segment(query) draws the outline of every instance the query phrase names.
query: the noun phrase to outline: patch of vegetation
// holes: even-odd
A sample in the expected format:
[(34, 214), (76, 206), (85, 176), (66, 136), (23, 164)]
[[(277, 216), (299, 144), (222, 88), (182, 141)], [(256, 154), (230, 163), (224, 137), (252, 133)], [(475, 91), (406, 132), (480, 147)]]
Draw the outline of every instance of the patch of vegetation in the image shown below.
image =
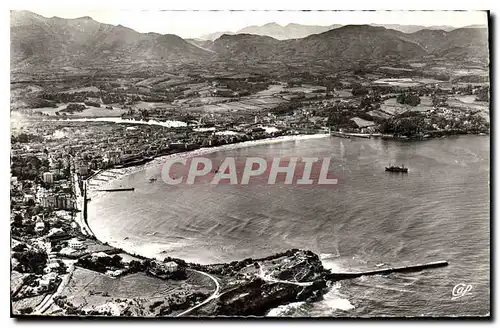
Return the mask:
[(362, 96), (368, 94), (369, 90), (361, 85), (362, 84), (356, 83), (354, 83), (350, 86), (352, 86), (352, 91), (351, 91), (353, 96)]
[(88, 106), (96, 107), (100, 107), (100, 103), (92, 101), (85, 101), (84, 104)]
[(412, 93), (403, 93), (397, 96), (397, 102), (401, 104), (405, 104), (413, 106), (417, 106), (421, 101), (420, 96), (419, 98), (418, 94)]
[(19, 262), (15, 268), (12, 269), (22, 273), (29, 273), (42, 274), (47, 262), (48, 257), (45, 251), (39, 250), (26, 250), (19, 252), (14, 252), (12, 257), (18, 260)]
[(122, 258), (118, 255), (113, 256), (107, 256), (97, 257), (87, 256), (79, 258), (75, 265), (91, 270), (103, 273), (111, 269), (117, 269), (125, 267), (122, 262)]
[(484, 87), (480, 89), (479, 89), (477, 94), (476, 101), (482, 101), (489, 102), (489, 89), (488, 87)]
[(293, 101), (293, 100), (285, 103), (281, 103), (277, 106), (271, 109), (270, 112), (277, 115), (284, 115), (288, 114), (293, 113), (293, 111), (299, 108), (299, 102), (297, 101)]

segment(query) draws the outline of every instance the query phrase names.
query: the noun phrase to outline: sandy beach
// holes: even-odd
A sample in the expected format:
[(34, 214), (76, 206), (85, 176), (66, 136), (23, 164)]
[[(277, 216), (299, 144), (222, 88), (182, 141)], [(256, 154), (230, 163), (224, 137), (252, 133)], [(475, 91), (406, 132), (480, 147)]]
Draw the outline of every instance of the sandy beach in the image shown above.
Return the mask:
[[(311, 135), (300, 135), (282, 136), (264, 139), (247, 141), (243, 142), (213, 147), (202, 148), (190, 151), (157, 157), (151, 162), (137, 166), (117, 169), (109, 169), (100, 171), (87, 180), (88, 192), (88, 197), (93, 198), (98, 198), (100, 193), (96, 190), (105, 188), (110, 185), (114, 181), (129, 175), (158, 165), (167, 159), (178, 158), (187, 158), (205, 155), (216, 152), (268, 144), (293, 141), (323, 138), (330, 137), (330, 134), (313, 134)], [(161, 255), (165, 245), (156, 245), (156, 243), (144, 245), (139, 247), (130, 241), (120, 241), (94, 236), (100, 241), (114, 247), (122, 249), (131, 254), (139, 254), (146, 257), (159, 259), (164, 256)], [(88, 224), (88, 230), (92, 232), (91, 220), (87, 220)]]

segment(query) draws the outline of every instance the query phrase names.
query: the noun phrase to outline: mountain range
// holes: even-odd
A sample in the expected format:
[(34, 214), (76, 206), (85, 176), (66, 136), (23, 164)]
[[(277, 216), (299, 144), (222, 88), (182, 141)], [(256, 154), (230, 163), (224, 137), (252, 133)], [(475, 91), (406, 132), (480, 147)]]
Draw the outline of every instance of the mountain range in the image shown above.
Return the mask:
[(214, 41), (211, 47), (219, 56), (233, 59), (250, 60), (262, 60), (269, 58), (282, 61), (302, 59), (312, 59), (317, 61), (344, 62), (353, 62), (361, 60), (374, 60), (386, 58), (399, 60), (410, 59), (420, 59), (424, 56), (429, 55), (457, 60), (480, 60), (486, 63), (488, 56), (488, 33), (486, 28), (466, 28), (456, 29), (449, 32), (441, 30), (422, 30), (412, 33), (406, 33), (386, 28), (367, 25), (349, 25), (318, 34), (314, 34), (301, 39), (277, 40), (268, 36), (261, 36), (249, 34), (224, 35)]
[[(445, 58), (462, 60), (477, 59), (488, 61), (488, 28), (462, 28), (449, 31), (442, 30), (424, 29), (411, 33), (404, 33), (400, 31), (379, 26), (363, 25), (349, 25), (318, 32), (322, 29), (331, 27), (316, 27), (316, 33), (300, 38), (282, 39), (248, 33), (231, 35), (225, 33), (213, 41), (209, 40), (184, 39), (173, 34), (141, 33), (120, 25), (116, 26), (98, 22), (88, 17), (83, 17), (74, 19), (48, 18), (26, 11), (11, 11), (11, 68), (19, 70), (43, 70), (49, 67), (106, 67), (106, 65), (138, 65), (204, 62), (213, 59), (254, 61), (256, 60), (306, 63), (311, 61), (335, 66), (348, 65), (354, 62), (387, 59), (419, 59), (430, 54)], [(293, 29), (296, 36), (313, 30), (304, 25), (290, 24), (284, 27), (272, 23), (264, 25), (271, 31), (284, 37), (283, 28)], [(254, 27), (248, 27), (247, 31), (253, 31)]]
[(163, 35), (156, 33), (140, 33), (121, 25), (115, 26), (98, 22), (88, 17), (83, 17), (74, 19), (48, 18), (26, 11), (11, 11), (11, 65), (16, 66), (38, 66), (49, 65), (62, 67), (67, 66), (104, 65), (108, 63), (118, 61), (128, 63), (154, 61), (190, 61), (206, 58), (209, 53), (191, 44), (178, 36), (170, 34)]
[(374, 27), (367, 25), (349, 25), (318, 34), (314, 34), (301, 39), (277, 40), (267, 36), (259, 36), (250, 34), (224, 35), (214, 41), (212, 49), (221, 56), (234, 59), (238, 58), (244, 60), (263, 60), (267, 58), (283, 61), (288, 59), (299, 60), (314, 59), (318, 61), (327, 60), (334, 62), (343, 62), (375, 59), (389, 57), (404, 59), (427, 55), (427, 53), (421, 46), (416, 43), (403, 38), (403, 33), (381, 27)]
[(327, 26), (305, 25), (291, 23), (285, 26), (282, 26), (276, 23), (269, 23), (261, 26), (254, 25), (243, 28), (235, 33), (229, 32), (217, 32), (201, 36), (200, 39), (205, 40), (215, 40), (224, 34), (228, 35), (239, 34), (252, 34), (256, 35), (269, 36), (276, 39), (281, 40), (303, 38), (312, 34), (322, 33), (342, 26), (337, 24)]

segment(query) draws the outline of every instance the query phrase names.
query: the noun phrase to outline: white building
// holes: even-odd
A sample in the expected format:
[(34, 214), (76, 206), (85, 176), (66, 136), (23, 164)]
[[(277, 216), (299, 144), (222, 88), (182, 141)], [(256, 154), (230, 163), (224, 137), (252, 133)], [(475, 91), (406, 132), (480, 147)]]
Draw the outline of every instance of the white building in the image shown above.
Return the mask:
[(44, 183), (51, 184), (54, 182), (54, 177), (53, 173), (49, 172), (46, 172), (42, 175)]
[(73, 208), (73, 204), (70, 195), (66, 195), (65, 194), (61, 195), (57, 195), (56, 198), (56, 207), (60, 209), (71, 209)]
[(74, 238), (68, 241), (68, 246), (74, 249), (79, 250), (84, 249), (86, 247), (81, 241), (76, 238)]
[(178, 270), (178, 264), (176, 262), (172, 261), (168, 262), (163, 264), (165, 265), (163, 265), (166, 270), (170, 272), (174, 272)]
[(47, 237), (53, 237), (62, 236), (66, 234), (66, 232), (61, 228), (52, 228), (51, 230), (50, 228), (48, 235), (47, 233)]
[(49, 195), (46, 193), (45, 193), (40, 196), (40, 204), (44, 207), (55, 207), (56, 203), (55, 198), (53, 195)]
[(107, 153), (107, 157), (108, 159), (111, 164), (117, 164), (121, 163), (121, 161), (122, 153), (119, 151), (110, 151)]
[(22, 191), (22, 183), (16, 178), (18, 177), (11, 177), (11, 190), (13, 190), (17, 189), (18, 191)]
[(87, 175), (89, 170), (88, 165), (85, 163), (81, 161), (77, 164), (77, 169), (79, 174), (82, 175)]
[(45, 228), (45, 222), (41, 220), (37, 220), (35, 224), (35, 231), (38, 232), (42, 232)]
[(51, 272), (41, 277), (43, 278), (39, 280), (39, 286), (42, 287), (48, 287), (51, 283), (55, 282), (57, 278), (57, 274), (53, 272)]

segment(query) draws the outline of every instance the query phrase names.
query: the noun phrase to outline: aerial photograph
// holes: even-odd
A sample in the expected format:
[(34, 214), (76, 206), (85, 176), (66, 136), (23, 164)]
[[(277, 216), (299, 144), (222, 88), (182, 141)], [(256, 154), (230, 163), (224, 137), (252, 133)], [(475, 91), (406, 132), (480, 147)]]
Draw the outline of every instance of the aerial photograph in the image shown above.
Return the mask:
[(491, 318), (490, 209), (490, 11), (196, 11), (97, 9), (68, 10), (48, 8), (10, 10), (10, 316), (14, 318), (182, 318), (332, 318)]

